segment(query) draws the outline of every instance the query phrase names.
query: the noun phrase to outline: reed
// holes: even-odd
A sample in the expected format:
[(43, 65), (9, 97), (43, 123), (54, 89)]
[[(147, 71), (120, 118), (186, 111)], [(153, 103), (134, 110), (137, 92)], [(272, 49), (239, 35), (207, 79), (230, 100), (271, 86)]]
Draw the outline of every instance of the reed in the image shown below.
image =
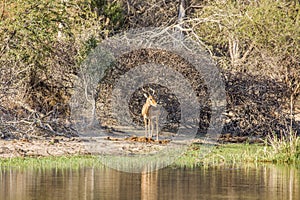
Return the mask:
[(297, 132), (291, 131), (287, 131), (289, 132), (282, 132), (279, 137), (277, 134), (273, 133), (269, 134), (266, 139), (267, 144), (271, 146), (272, 148), (270, 152), (270, 156), (273, 157), (274, 162), (290, 162), (294, 163), (295, 162), (299, 162), (300, 158), (300, 138), (298, 135), (297, 137)]

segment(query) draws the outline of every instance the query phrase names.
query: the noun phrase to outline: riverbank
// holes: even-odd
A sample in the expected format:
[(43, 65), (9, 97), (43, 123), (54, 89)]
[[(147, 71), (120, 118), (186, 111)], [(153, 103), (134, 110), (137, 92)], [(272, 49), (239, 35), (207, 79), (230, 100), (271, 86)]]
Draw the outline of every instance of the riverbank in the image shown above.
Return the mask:
[[(14, 166), (17, 167), (29, 167), (58, 168), (87, 166), (90, 167), (103, 167), (102, 163), (97, 155), (91, 155), (84, 147), (84, 142), (79, 138), (51, 138), (43, 141), (39, 140), (29, 141), (24, 140), (16, 141), (0, 141), (1, 145), (0, 150), (0, 167)], [(295, 165), (300, 165), (300, 145), (297, 146), (297, 151), (294, 155), (289, 155), (289, 152), (276, 152), (273, 146), (268, 145), (265, 143), (254, 144), (244, 143), (228, 143), (211, 146), (196, 143), (191, 145), (187, 151), (172, 164), (175, 167), (191, 167), (208, 166), (231, 165), (242, 163), (250, 163), (254, 164), (265, 163), (269, 163)]]

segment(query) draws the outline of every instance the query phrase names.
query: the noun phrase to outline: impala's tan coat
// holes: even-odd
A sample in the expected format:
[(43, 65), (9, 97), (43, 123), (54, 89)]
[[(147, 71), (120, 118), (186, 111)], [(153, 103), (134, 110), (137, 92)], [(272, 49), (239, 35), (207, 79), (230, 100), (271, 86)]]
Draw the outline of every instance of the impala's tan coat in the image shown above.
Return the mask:
[(155, 110), (157, 103), (155, 99), (151, 95), (147, 96), (146, 93), (144, 96), (146, 97), (146, 101), (142, 108), (142, 115), (144, 120), (145, 130), (145, 137), (148, 137), (152, 138), (153, 132), (153, 119), (156, 118), (156, 123), (157, 141), (158, 139), (158, 122), (159, 110)]

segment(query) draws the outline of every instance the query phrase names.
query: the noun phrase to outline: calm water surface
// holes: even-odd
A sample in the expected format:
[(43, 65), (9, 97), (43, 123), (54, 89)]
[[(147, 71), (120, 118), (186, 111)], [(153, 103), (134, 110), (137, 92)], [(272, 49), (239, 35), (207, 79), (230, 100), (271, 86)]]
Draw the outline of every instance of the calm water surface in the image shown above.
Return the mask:
[(281, 199), (283, 200), (300, 199), (300, 170), (294, 167), (284, 167), (268, 165), (256, 167), (254, 166), (225, 167), (188, 169), (176, 168), (166, 168), (153, 173), (143, 174), (133, 174), (125, 173), (106, 168), (101, 169), (97, 168), (61, 169), (32, 169), (0, 168), (0, 199), (10, 200), (11, 199), (29, 200), (36, 199), (68, 199), (72, 200), (81, 199), (120, 199), (124, 200), (151, 199), (181, 200), (190, 199), (257, 199), (272, 200)]

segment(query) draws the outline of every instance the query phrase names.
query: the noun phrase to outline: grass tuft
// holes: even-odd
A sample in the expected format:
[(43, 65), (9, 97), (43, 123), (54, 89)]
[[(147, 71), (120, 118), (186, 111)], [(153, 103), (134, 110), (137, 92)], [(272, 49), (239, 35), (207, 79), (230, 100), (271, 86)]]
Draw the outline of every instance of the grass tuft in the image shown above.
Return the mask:
[(300, 156), (300, 137), (297, 136), (297, 132), (289, 131), (291, 132), (281, 134), (280, 138), (275, 134), (273, 133), (267, 136), (266, 141), (267, 139), (268, 144), (272, 147), (272, 151), (270, 151), (271, 156), (274, 158), (274, 161), (285, 162), (299, 162)]

